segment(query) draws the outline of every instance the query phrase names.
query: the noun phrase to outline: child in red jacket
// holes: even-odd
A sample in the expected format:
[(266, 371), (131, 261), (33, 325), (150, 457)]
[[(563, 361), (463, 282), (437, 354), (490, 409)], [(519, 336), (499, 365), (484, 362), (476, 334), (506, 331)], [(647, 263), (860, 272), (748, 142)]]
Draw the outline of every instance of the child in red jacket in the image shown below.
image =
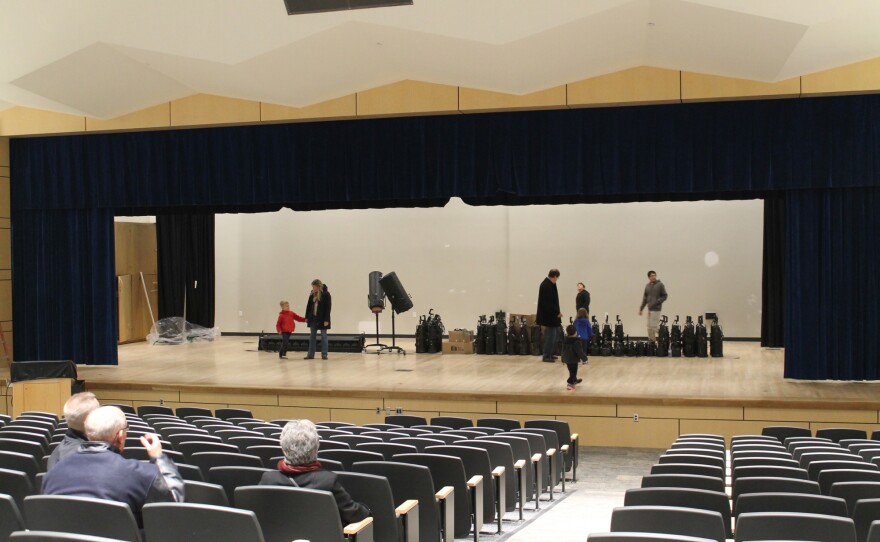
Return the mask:
[(276, 330), (282, 335), (282, 343), (279, 355), (279, 359), (287, 359), (286, 355), (289, 348), (289, 340), (291, 335), (295, 330), (295, 322), (306, 322), (304, 318), (291, 311), (288, 301), (280, 301), (281, 308), (276, 325)]

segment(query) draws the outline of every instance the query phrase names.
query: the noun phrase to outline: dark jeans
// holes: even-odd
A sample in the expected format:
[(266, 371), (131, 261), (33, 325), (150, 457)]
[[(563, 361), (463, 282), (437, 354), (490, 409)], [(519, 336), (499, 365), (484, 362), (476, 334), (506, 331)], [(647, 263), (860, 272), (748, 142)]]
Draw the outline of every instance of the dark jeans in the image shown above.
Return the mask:
[(285, 357), (290, 347), (290, 343), (289, 340), (292, 332), (281, 332), (282, 342), (281, 347), (279, 353), (279, 357)]
[(566, 364), (568, 369), (569, 375), (569, 379), (568, 377), (567, 383), (572, 385), (576, 384), (577, 379), (578, 367), (578, 362), (573, 364)]
[(317, 332), (321, 330), (321, 349), (322, 357), (326, 358), (328, 354), (329, 339), (328, 336), (328, 330), (323, 328), (314, 327), (310, 327), (309, 348), (307, 353), (307, 357), (312, 358), (315, 356), (317, 339)]
[(559, 326), (542, 326), (542, 331), (544, 335), (544, 341), (543, 360), (552, 360), (554, 355), (560, 329)]

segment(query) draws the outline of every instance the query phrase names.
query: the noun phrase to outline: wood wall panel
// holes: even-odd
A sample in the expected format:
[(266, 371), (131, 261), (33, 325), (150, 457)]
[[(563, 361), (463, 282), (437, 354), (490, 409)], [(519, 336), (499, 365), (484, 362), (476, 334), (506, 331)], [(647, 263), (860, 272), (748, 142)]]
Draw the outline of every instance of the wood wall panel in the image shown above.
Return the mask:
[(409, 80), (405, 80), (357, 93), (357, 116), (362, 117), (398, 116), (457, 113), (459, 109), (458, 98), (458, 87)]
[(518, 95), (475, 89), (464, 87), (459, 87), (459, 109), (463, 112), (474, 112), (524, 110), (554, 109), (563, 108), (567, 105), (565, 84), (543, 90), (523, 95)]
[(119, 343), (131, 341), (132, 337), (132, 275), (121, 275), (117, 277), (117, 303), (118, 337), (117, 339)]
[(87, 132), (104, 131), (137, 130), (145, 129), (166, 128), (171, 126), (170, 115), (170, 103), (166, 102), (155, 106), (137, 111), (111, 119), (106, 120), (86, 117), (85, 122), (85, 128)]
[(377, 407), (382, 407), (382, 398), (362, 398), (346, 397), (324, 396), (295, 396), (279, 395), (278, 400), (279, 406), (321, 407), (325, 408), (372, 409), (374, 412)]
[(0, 217), (8, 218), (11, 217), (10, 190), (10, 179), (8, 178), (0, 177)]
[(567, 102), (570, 107), (580, 107), (622, 105), (635, 105), (669, 103), (676, 103), (680, 101), (680, 71), (649, 67), (638, 67), (567, 84)]
[(581, 446), (625, 447), (648, 448), (666, 448), (677, 438), (679, 425), (677, 420), (644, 420), (637, 422), (622, 418), (589, 418), (561, 416), (557, 418), (568, 422), (572, 432), (579, 433)]
[(880, 91), (880, 58), (876, 58), (844, 66), (802, 76), (802, 96), (838, 95), (843, 94), (870, 93)]
[(329, 408), (284, 407), (269, 405), (247, 405), (231, 403), (228, 408), (241, 408), (250, 410), (255, 418), (270, 421), (276, 419), (309, 419), (313, 421), (320, 421), (329, 420), (331, 416)]
[(779, 422), (767, 422), (723, 420), (683, 419), (680, 422), (680, 434), (706, 433), (711, 434), (716, 434), (724, 436), (729, 444), (730, 437), (737, 435), (760, 435), (764, 426), (771, 425), (788, 425), (787, 423)]
[(134, 402), (139, 402), (143, 404), (160, 404), (160, 401), (171, 402), (180, 402), (180, 391), (167, 389), (145, 390), (133, 390), (110, 388), (103, 388), (93, 385), (89, 385), (88, 389), (94, 393), (100, 402), (115, 402), (119, 401)]
[(407, 398), (396, 398), (392, 396), (385, 399), (384, 406), (391, 409), (393, 411), (400, 408), (407, 414), (412, 410), (428, 411), (469, 412), (492, 413), (496, 413), (496, 403), (492, 401), (462, 401), (430, 400)]
[(10, 228), (11, 226), (11, 222), (10, 218), (4, 218), (0, 217), (0, 227), (6, 228)]
[(8, 167), (10, 166), (9, 145), (9, 137), (0, 137), (0, 166)]
[(527, 402), (502, 402), (498, 402), (498, 417), (513, 417), (508, 414), (519, 414), (549, 416), (559, 415), (617, 417), (617, 408), (615, 404), (601, 404), (577, 405), (537, 403)]
[(195, 126), (255, 123), (260, 122), (260, 102), (203, 94), (198, 94), (170, 102), (170, 112), (171, 126)]
[(264, 394), (260, 393), (234, 393), (212, 392), (196, 392), (184, 390), (180, 392), (180, 402), (187, 402), (210, 403), (246, 405), (244, 408), (251, 406), (261, 405), (268, 406), (278, 406), (278, 395), (268, 392)]
[[(825, 422), (848, 423), (878, 423), (876, 410), (815, 409), (754, 408), (747, 407), (744, 410), (744, 419), (749, 420), (776, 420), (787, 425), (799, 425), (788, 422)], [(765, 425), (779, 425), (776, 423), (765, 423)]]
[(24, 107), (14, 107), (0, 112), (0, 135), (7, 136), (71, 133), (85, 132), (85, 117)]
[(0, 270), (0, 280), (11, 280), (12, 276), (12, 274), (11, 270)]
[(867, 424), (849, 423), (819, 422), (812, 422), (808, 425), (815, 435), (816, 430), (824, 428), (838, 428), (842, 427), (865, 430), (869, 439), (870, 439), (873, 431), (880, 430), (880, 424), (876, 423)]
[(766, 98), (785, 98), (798, 97), (800, 93), (800, 78), (796, 77), (777, 82), (769, 83), (682, 71), (681, 76), (681, 97), (683, 102), (692, 102), (753, 99)]
[(617, 411), (619, 417), (632, 418), (634, 414), (638, 414), (640, 418), (684, 418), (718, 420), (743, 420), (743, 409), (739, 407), (711, 407), (705, 406), (693, 407), (687, 406), (643, 405), (618, 404)]
[(292, 107), (267, 103), (260, 103), (261, 122), (276, 122), (296, 120), (309, 120), (322, 119), (326, 120), (337, 119), (354, 118), (357, 114), (357, 94), (351, 94), (334, 99), (303, 107)]
[(12, 281), (8, 280), (0, 281), (0, 321), (12, 321)]
[(134, 339), (145, 339), (152, 326), (152, 320), (150, 310), (152, 306), (153, 317), (157, 317), (158, 305), (158, 297), (157, 278), (157, 274), (149, 274), (144, 276), (150, 298), (151, 307), (147, 302), (144, 293), (143, 284), (139, 275), (133, 276), (132, 293), (132, 335)]
[(8, 166), (0, 166), (0, 177), (10, 178), (10, 167)]
[(5, 228), (0, 228), (0, 269), (11, 270), (11, 229)]
[[(376, 414), (375, 410), (341, 409), (334, 408), (330, 410), (330, 421), (340, 421), (362, 425), (368, 423), (384, 423), (385, 413)], [(315, 421), (327, 421), (325, 420), (312, 420)]]

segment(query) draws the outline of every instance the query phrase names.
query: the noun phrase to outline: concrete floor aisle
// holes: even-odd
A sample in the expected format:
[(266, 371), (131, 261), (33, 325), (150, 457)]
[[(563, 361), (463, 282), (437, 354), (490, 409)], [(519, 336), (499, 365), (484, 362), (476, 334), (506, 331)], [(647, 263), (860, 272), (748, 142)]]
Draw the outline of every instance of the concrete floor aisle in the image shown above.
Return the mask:
[(507, 540), (510, 542), (584, 542), (591, 532), (605, 532), (609, 530), (611, 513), (614, 507), (622, 506), (625, 490), (640, 486), (642, 476), (648, 474), (651, 466), (663, 452), (657, 449), (605, 448), (586, 447), (581, 450), (577, 484), (573, 485), (577, 491), (521, 529)]

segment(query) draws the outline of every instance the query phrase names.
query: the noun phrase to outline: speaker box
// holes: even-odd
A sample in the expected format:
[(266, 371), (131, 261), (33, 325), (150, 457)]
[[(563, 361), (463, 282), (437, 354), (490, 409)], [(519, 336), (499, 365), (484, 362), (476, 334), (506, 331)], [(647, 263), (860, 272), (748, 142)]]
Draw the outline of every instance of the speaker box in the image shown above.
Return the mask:
[(391, 303), (393, 310), (399, 314), (407, 311), (413, 308), (412, 300), (405, 290), (395, 272), (391, 272), (380, 279), (380, 283), (385, 292), (386, 296)]
[(413, 4), (413, 0), (284, 0), (287, 11), (289, 15), (293, 15), (359, 9), (396, 6)]

